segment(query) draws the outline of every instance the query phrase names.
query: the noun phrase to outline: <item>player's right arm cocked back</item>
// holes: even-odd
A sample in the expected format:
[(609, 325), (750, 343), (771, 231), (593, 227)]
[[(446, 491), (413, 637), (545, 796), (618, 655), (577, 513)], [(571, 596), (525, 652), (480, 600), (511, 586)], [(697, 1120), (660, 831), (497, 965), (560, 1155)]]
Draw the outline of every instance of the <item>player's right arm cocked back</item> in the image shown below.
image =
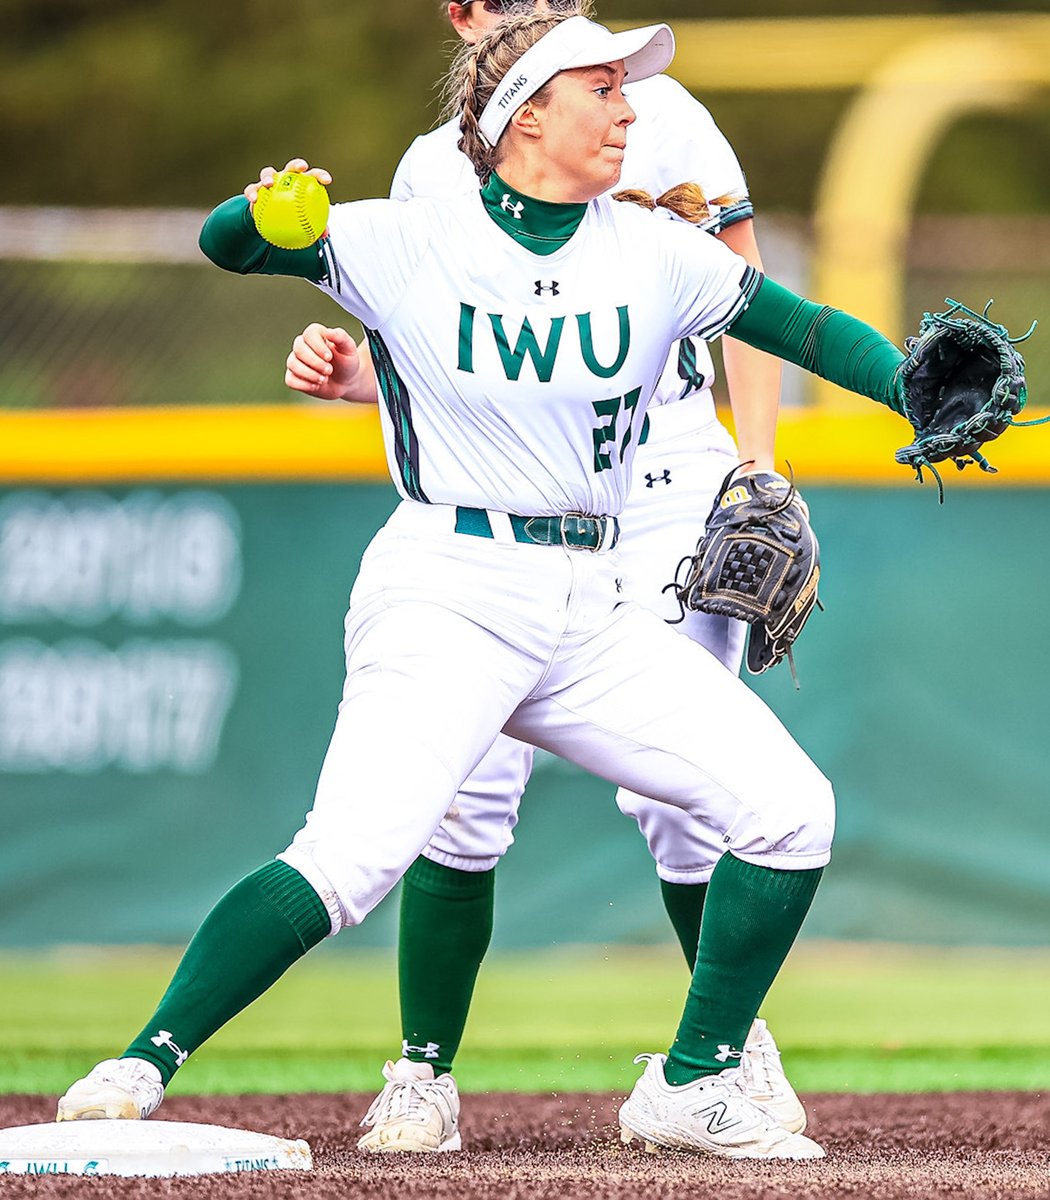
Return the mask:
[(371, 330), (380, 327), (396, 309), (429, 246), (430, 226), (423, 213), (408, 214), (409, 205), (383, 200), (365, 200), (332, 206), (327, 234), (305, 250), (282, 250), (265, 241), (255, 228), (248, 199), (241, 195), (219, 205), (205, 220), (198, 244), (208, 258), (226, 271), (244, 274), (267, 274), (299, 277), (316, 284)]
[(319, 284), (327, 273), (321, 249), (323, 239), (302, 250), (284, 250), (273, 245), (261, 237), (255, 227), (250, 206), (244, 195), (230, 198), (213, 210), (204, 223), (199, 238), (200, 249), (210, 260), (223, 269), (234, 273), (297, 276)]

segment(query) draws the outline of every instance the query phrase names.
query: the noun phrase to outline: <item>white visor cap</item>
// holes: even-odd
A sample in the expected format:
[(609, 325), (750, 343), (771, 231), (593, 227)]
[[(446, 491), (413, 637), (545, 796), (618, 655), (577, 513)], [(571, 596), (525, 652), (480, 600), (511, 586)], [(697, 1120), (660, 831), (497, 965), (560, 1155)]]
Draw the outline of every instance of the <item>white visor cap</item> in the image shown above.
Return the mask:
[(672, 62), (675, 46), (673, 33), (667, 25), (659, 24), (614, 33), (605, 27), (581, 16), (574, 16), (556, 25), (523, 54), (496, 88), (479, 121), (479, 129), (491, 147), (496, 144), (515, 112), (560, 71), (590, 67), (624, 60), (626, 81), (635, 82), (663, 72)]

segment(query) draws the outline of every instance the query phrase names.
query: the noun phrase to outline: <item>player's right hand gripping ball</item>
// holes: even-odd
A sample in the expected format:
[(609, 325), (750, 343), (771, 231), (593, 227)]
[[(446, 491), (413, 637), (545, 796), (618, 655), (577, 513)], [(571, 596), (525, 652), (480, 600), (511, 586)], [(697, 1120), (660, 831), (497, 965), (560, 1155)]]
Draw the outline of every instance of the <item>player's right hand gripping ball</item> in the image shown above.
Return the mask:
[(686, 577), (672, 586), (683, 609), (713, 613), (749, 622), (747, 665), (752, 674), (760, 674), (787, 656), (791, 662), (791, 647), (818, 601), (819, 546), (808, 520), (808, 509), (791, 481), (776, 473), (761, 472), (733, 478), (732, 472), (723, 482), (694, 555), (682, 560), (677, 575)]
[(253, 219), (257, 230), (265, 240), (282, 249), (293, 250), (305, 249), (315, 243), (323, 234), (327, 224), (330, 206), (329, 196), (325, 187), (316, 177), (300, 172), (286, 171), (279, 174), (271, 187), (260, 187), (253, 209)]

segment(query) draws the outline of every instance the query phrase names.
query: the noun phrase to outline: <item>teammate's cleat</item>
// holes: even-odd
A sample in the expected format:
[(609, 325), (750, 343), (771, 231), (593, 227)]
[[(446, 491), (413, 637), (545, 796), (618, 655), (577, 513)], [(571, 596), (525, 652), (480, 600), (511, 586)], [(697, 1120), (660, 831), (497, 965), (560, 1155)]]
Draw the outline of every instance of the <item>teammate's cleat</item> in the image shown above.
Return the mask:
[(56, 1121), (103, 1119), (121, 1119), (138, 1120), (148, 1118), (163, 1101), (164, 1089), (158, 1068), (146, 1060), (130, 1057), (103, 1061), (93, 1068), (86, 1077), (75, 1082), (59, 1100)]
[(641, 1055), (634, 1061), (648, 1060), (647, 1067), (619, 1112), (621, 1139), (626, 1144), (639, 1137), (649, 1152), (671, 1149), (738, 1159), (823, 1159), (824, 1150), (812, 1140), (783, 1128), (765, 1111), (748, 1098), (738, 1067), (676, 1087), (667, 1083), (663, 1069), (665, 1054)]
[(784, 1072), (778, 1047), (764, 1020), (757, 1019), (753, 1022), (744, 1046), (740, 1067), (745, 1089), (750, 1099), (768, 1112), (782, 1126), (792, 1133), (801, 1133), (806, 1129), (807, 1119), (805, 1110)]
[(435, 1079), (432, 1065), (402, 1058), (396, 1062), (387, 1061), (382, 1072), (388, 1082), (373, 1102), (360, 1124), (371, 1129), (359, 1139), (358, 1148), (369, 1153), (398, 1152), (425, 1153), (461, 1150), (461, 1138), (458, 1127), (460, 1104), (457, 1086), (451, 1074), (443, 1074)]

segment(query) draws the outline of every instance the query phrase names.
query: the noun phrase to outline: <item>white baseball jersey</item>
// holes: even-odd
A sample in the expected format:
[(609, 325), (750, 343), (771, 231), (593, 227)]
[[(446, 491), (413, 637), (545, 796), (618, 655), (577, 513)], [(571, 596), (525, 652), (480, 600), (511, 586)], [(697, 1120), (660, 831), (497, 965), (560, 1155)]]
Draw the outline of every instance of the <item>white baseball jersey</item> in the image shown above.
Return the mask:
[[(731, 146), (716, 125), (709, 111), (677, 82), (664, 74), (625, 87), (624, 91), (637, 117), (627, 131), (627, 144), (620, 181), (614, 190), (641, 188), (655, 197), (686, 180), (698, 184), (709, 204), (712, 217), (701, 227), (713, 233), (754, 215), (745, 179)], [(457, 118), (414, 140), (397, 168), (390, 192), (392, 198), (451, 197), (478, 191), (479, 182), (472, 163), (458, 149), (459, 127)], [(691, 337), (673, 349), (650, 406), (668, 403), (710, 389), (714, 380), (714, 367), (705, 341)], [(708, 393), (705, 399), (714, 418), (713, 401)]]
[[(570, 512), (618, 514), (624, 506), (646, 406), (662, 374), (672, 342), (686, 336), (714, 338), (743, 310), (760, 277), (749, 265), (714, 238), (698, 235), (694, 228), (603, 197), (591, 202), (571, 238), (549, 255), (537, 256), (509, 235), (486, 211), (480, 193), (454, 200), (364, 201), (334, 206), (329, 219), (328, 280), (322, 287), (369, 330), (372, 353), (384, 401), (381, 410), (390, 471), (402, 497), (540, 516)], [(502, 205), (510, 220), (530, 220), (532, 199), (505, 192)]]

